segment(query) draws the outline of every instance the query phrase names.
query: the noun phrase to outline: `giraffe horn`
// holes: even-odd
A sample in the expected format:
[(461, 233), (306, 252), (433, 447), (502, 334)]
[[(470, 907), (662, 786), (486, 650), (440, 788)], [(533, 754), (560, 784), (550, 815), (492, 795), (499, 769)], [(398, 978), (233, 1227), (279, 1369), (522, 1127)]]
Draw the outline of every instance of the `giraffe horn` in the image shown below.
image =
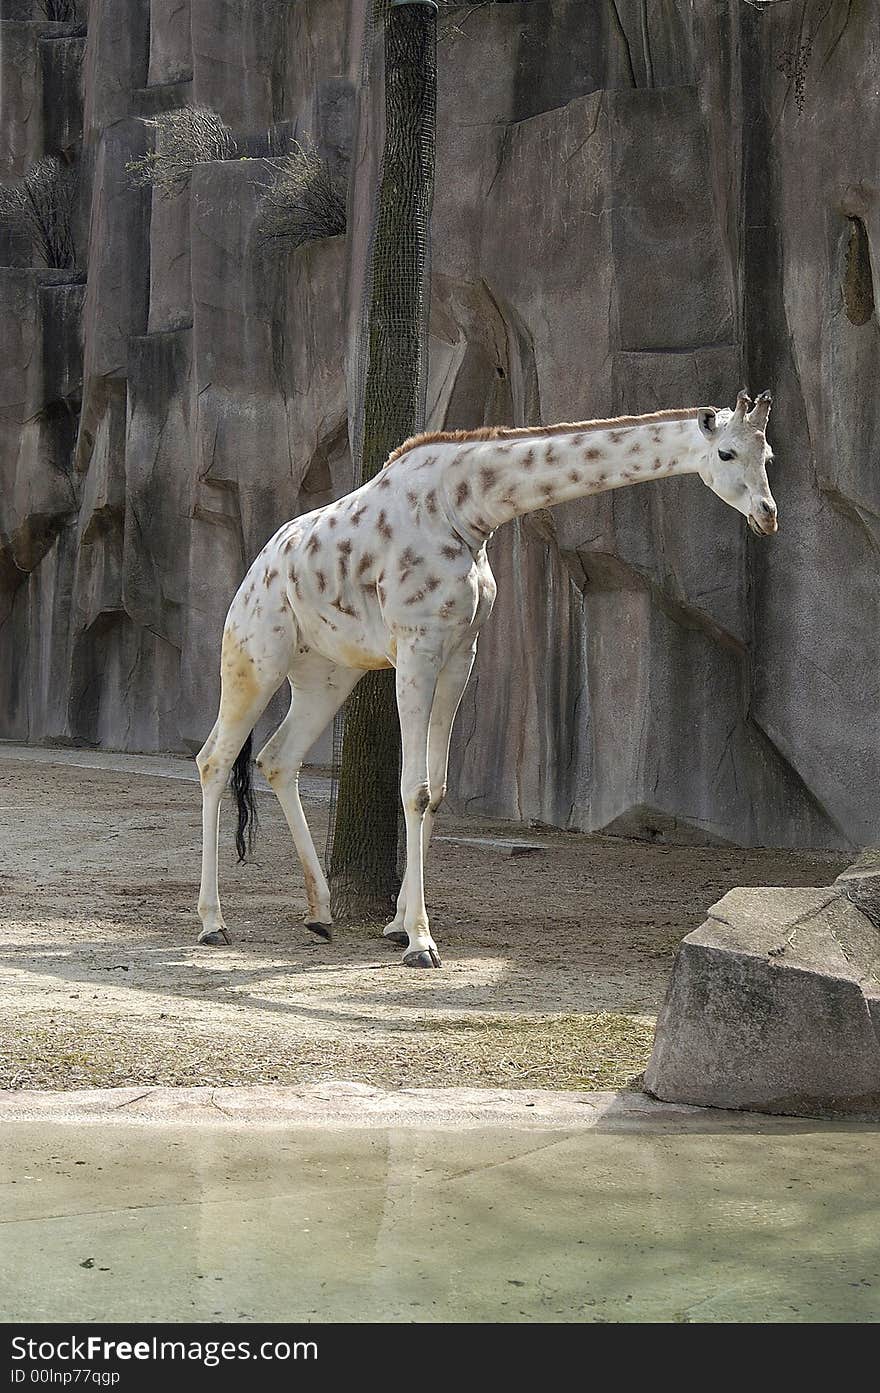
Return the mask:
[(752, 408), (752, 402), (746, 390), (744, 389), (738, 393), (734, 415), (740, 420), (744, 420), (746, 413)]
[(766, 426), (772, 402), (772, 397), (770, 391), (764, 391), (756, 398), (753, 409), (749, 415), (749, 423), (763, 430)]

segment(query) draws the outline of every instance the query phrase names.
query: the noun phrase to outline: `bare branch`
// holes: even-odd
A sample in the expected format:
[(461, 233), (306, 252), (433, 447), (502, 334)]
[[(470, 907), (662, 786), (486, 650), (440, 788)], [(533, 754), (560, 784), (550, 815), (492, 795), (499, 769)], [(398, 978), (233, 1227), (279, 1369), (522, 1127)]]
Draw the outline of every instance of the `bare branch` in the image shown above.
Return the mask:
[(321, 159), (315, 150), (294, 142), (290, 154), (271, 162), (276, 177), (267, 187), (258, 213), (258, 240), (262, 245), (283, 243), (293, 248), (324, 238), (342, 234), (346, 229), (346, 194), (344, 180), (332, 173), (327, 163)]
[(81, 7), (80, 0), (38, 0), (39, 6), (45, 16), (51, 21), (69, 23), (78, 23), (83, 17), (80, 12)]
[(44, 157), (27, 171), (20, 184), (0, 183), (0, 219), (23, 228), (30, 234), (35, 248), (48, 268), (75, 269), (76, 253), (72, 229), (78, 178), (75, 168), (54, 157)]

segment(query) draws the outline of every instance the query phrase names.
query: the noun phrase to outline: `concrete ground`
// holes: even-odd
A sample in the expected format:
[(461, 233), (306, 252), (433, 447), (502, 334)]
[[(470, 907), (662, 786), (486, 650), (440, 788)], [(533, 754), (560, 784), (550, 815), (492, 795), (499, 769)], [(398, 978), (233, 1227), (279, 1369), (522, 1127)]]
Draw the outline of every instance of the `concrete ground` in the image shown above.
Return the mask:
[(876, 1184), (880, 1142), (876, 1128), (672, 1107), (633, 1094), (444, 1089), (391, 1091), (330, 1081), (304, 1088), (136, 1089), (0, 1095), (2, 1215), (0, 1306), (3, 1320), (152, 1321), (876, 1322), (880, 1317), (880, 1204)]

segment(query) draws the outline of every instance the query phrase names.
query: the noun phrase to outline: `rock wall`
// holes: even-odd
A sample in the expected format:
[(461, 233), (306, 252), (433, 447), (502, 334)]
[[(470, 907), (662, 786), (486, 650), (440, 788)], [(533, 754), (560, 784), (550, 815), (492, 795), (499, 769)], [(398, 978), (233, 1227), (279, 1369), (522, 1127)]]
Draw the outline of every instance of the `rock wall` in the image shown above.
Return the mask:
[[(432, 426), (546, 422), (699, 403), (731, 404), (739, 386), (770, 387), (780, 537), (762, 544), (694, 478), (644, 485), (540, 513), (500, 531), (491, 546), (500, 595), (453, 738), (452, 798), (458, 806), (489, 815), (652, 836), (840, 847), (879, 837), (880, 499), (879, 335), (873, 298), (880, 245), (880, 105), (875, 98), (880, 32), (873, 6), (842, 0), (782, 0), (761, 12), (739, 0), (528, 0), (442, 8), (428, 412)], [(0, 735), (30, 741), (79, 741), (137, 750), (197, 748), (213, 721), (222, 617), (247, 563), (280, 522), (349, 488), (359, 385), (351, 331), (359, 321), (381, 121), (381, 61), (364, 66), (365, 0), (89, 0), (77, 26), (47, 20), (40, 0), (0, 0), (0, 176), (18, 178), (42, 153), (57, 153), (80, 168), (79, 274), (37, 267), (19, 234), (0, 231)], [(291, 133), (315, 142), (336, 167), (351, 165), (348, 234), (268, 258), (253, 237), (267, 152)], [(230, 125), (246, 158), (200, 164), (171, 199), (133, 186), (125, 165), (150, 147), (149, 117), (187, 102), (213, 107)]]

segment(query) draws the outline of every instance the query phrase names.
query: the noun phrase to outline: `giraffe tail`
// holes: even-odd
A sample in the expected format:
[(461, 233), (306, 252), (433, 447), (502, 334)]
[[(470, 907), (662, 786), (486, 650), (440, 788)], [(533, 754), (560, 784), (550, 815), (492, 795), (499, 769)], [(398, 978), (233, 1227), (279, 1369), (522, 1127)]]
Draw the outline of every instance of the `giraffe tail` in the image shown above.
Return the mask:
[(231, 776), (231, 788), (236, 802), (238, 815), (235, 843), (239, 863), (244, 862), (247, 854), (253, 854), (254, 844), (258, 827), (257, 806), (253, 787), (251, 763), (253, 731), (248, 736), (233, 766)]

